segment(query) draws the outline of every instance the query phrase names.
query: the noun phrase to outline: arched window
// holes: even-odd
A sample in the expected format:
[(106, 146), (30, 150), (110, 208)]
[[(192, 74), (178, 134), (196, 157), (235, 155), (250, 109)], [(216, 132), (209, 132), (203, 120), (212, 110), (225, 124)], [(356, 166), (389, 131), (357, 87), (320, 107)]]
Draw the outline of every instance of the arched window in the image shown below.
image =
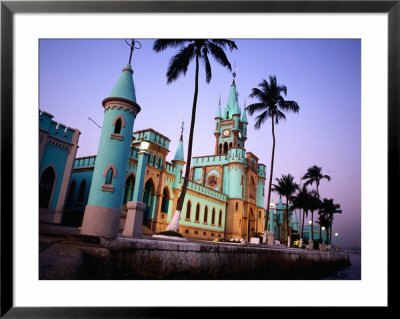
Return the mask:
[(197, 204), (196, 208), (195, 221), (199, 221), (200, 209), (200, 204)]
[(42, 208), (47, 208), (49, 207), (51, 195), (52, 193), (56, 175), (54, 170), (52, 167), (48, 167), (42, 174), (39, 185), (39, 206)]
[(219, 144), (219, 154), (223, 153), (222, 152), (222, 144)]
[(153, 160), (153, 165), (156, 166), (157, 164), (157, 157), (158, 156), (154, 155)]
[(226, 141), (224, 144), (224, 154), (227, 154), (228, 150), (228, 145)]
[(226, 115), (226, 119), (230, 118), (229, 117), (229, 111), (227, 111)]
[(232, 142), (229, 143), (229, 148), (232, 148)]
[(218, 226), (221, 226), (222, 224), (222, 210), (220, 210), (219, 213), (218, 222)]
[(87, 180), (83, 179), (80, 185), (79, 191), (78, 194), (77, 203), (83, 203), (84, 199), (85, 192), (86, 188), (86, 181)]
[(259, 211), (259, 215), (258, 218), (261, 218), (261, 211)]
[(237, 212), (238, 208), (238, 202), (236, 202), (235, 209)]
[(253, 177), (251, 177), (250, 184), (250, 198), (255, 199), (256, 197), (256, 187)]
[(67, 203), (73, 203), (73, 201), (75, 190), (76, 184), (75, 180), (73, 180), (70, 185), (67, 198)]
[(189, 201), (187, 202), (186, 215), (186, 219), (189, 219), (190, 221), (191, 209), (191, 202)]
[(106, 174), (105, 183), (106, 184), (112, 184), (113, 169), (110, 167), (107, 172)]
[(135, 180), (133, 175), (130, 175), (126, 181), (125, 186), (124, 184), (124, 189), (123, 204), (125, 204), (133, 199), (134, 188)]
[(114, 133), (116, 134), (120, 134), (121, 130), (122, 123), (121, 118), (118, 118), (115, 123)]
[(169, 192), (167, 187), (165, 187), (163, 191), (163, 195), (162, 199), (161, 210), (163, 212), (168, 213), (169, 203)]
[(208, 222), (208, 207), (206, 206), (204, 210), (204, 217), (203, 222), (206, 223)]
[(158, 168), (160, 168), (161, 170), (162, 166), (162, 158), (160, 157), (158, 161)]
[(213, 208), (212, 213), (212, 219), (211, 224), (215, 224), (215, 208)]

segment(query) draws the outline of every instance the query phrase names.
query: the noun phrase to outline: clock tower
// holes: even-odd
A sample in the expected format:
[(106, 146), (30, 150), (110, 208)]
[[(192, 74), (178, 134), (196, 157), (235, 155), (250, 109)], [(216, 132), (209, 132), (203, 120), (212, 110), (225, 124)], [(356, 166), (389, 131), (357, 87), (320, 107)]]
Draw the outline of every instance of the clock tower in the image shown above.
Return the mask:
[(238, 95), (236, 89), (235, 78), (236, 74), (234, 73), (234, 78), (230, 90), (227, 104), (222, 115), (221, 112), (221, 101), (219, 101), (217, 114), (215, 118), (216, 124), (215, 134), (216, 139), (215, 150), (215, 155), (220, 155), (227, 154), (229, 149), (234, 148), (244, 148), (244, 143), (246, 139), (247, 127), (247, 123), (246, 110), (243, 111), (243, 115), (241, 120), (242, 111), (239, 106), (238, 99)]

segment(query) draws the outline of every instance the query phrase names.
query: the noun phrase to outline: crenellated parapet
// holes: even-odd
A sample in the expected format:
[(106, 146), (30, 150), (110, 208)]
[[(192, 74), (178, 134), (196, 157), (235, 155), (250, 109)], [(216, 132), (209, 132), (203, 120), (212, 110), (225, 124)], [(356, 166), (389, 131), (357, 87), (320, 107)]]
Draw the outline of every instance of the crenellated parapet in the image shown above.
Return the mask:
[(57, 122), (53, 120), (53, 115), (44, 111), (39, 111), (39, 130), (43, 133), (47, 133), (48, 136), (52, 138), (53, 143), (61, 142), (65, 142), (71, 144), (73, 137), (74, 133), (80, 131), (66, 126), (66, 125)]
[(215, 190), (194, 182), (190, 181), (189, 181), (188, 185), (188, 189), (201, 194), (208, 196), (221, 201), (226, 201), (227, 199), (227, 195), (224, 194)]
[(266, 178), (266, 165), (262, 164), (258, 164), (258, 176), (261, 178)]
[(77, 158), (74, 161), (73, 169), (76, 170), (92, 168), (94, 168), (96, 160), (96, 155), (92, 155), (94, 156), (89, 156)]
[(80, 130), (67, 127), (66, 125), (57, 122), (53, 120), (53, 115), (44, 111), (39, 111), (39, 149), (40, 161), (41, 159), (46, 145), (52, 146), (51, 147), (65, 152), (69, 154), (74, 147), (78, 138), (80, 134)]
[(133, 133), (134, 143), (138, 143), (144, 141), (146, 141), (154, 144), (168, 151), (169, 151), (169, 145), (171, 141), (169, 138), (156, 131), (152, 129), (145, 129), (143, 130), (137, 131)]

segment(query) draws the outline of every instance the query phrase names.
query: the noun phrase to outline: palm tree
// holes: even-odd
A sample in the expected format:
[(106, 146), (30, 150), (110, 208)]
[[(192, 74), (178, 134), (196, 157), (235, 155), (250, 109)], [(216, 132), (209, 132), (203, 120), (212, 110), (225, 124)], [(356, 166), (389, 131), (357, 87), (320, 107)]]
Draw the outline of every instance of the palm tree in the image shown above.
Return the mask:
[(274, 125), (279, 123), (279, 121), (287, 119), (284, 112), (289, 111), (296, 113), (298, 113), (299, 109), (297, 102), (293, 101), (286, 101), (281, 94), (287, 95), (287, 89), (285, 85), (278, 84), (275, 76), (269, 76), (269, 82), (264, 79), (259, 85), (260, 88), (253, 88), (250, 97), (259, 99), (258, 103), (251, 104), (246, 107), (250, 115), (252, 115), (257, 112), (262, 112), (256, 118), (255, 128), (259, 129), (264, 122), (271, 117), (273, 143), (272, 148), (270, 174), (267, 203), (267, 214), (265, 222), (263, 242), (265, 242), (267, 237), (269, 214), (269, 209), (271, 197), (271, 187), (273, 176), (275, 145), (275, 138)]
[(329, 244), (331, 243), (332, 225), (334, 217), (334, 214), (340, 214), (343, 212), (342, 211), (339, 204), (334, 203), (334, 198), (330, 199), (324, 198), (322, 203), (320, 212), (324, 215), (325, 215), (327, 227), (327, 230), (329, 230), (329, 237), (328, 235), (329, 240)]
[(177, 206), (174, 214), (166, 230), (178, 231), (179, 220), (184, 201), (185, 196), (188, 183), (192, 154), (192, 146), (195, 121), (198, 92), (199, 62), (202, 61), (206, 76), (206, 83), (210, 83), (212, 75), (210, 62), (208, 57), (208, 53), (220, 64), (231, 71), (231, 65), (227, 58), (224, 50), (227, 46), (231, 51), (238, 48), (234, 41), (223, 39), (159, 39), (154, 42), (153, 51), (160, 52), (168, 48), (180, 48), (179, 52), (170, 59), (166, 75), (168, 84), (176, 80), (181, 74), (186, 75), (188, 68), (190, 62), (194, 59), (196, 64), (195, 73), (195, 87), (192, 110), (188, 147), (188, 152), (184, 180), (181, 192), (177, 202)]
[(297, 208), (303, 211), (301, 219), (300, 238), (302, 242), (302, 240), (304, 229), (304, 221), (305, 217), (308, 217), (309, 205), (310, 198), (312, 194), (309, 190), (308, 192), (307, 186), (303, 185), (296, 195), (291, 198), (293, 204), (293, 208)]
[(299, 188), (298, 184), (293, 181), (294, 177), (290, 174), (286, 175), (284, 175), (283, 174), (281, 178), (276, 178), (277, 184), (273, 184), (273, 186), (272, 190), (277, 193), (281, 196), (285, 196), (286, 198), (286, 206), (284, 216), (285, 216), (284, 220), (286, 228), (287, 234), (287, 242), (288, 246), (290, 245), (289, 226), (289, 219), (288, 215), (289, 207), (289, 200), (293, 195)]
[(316, 185), (316, 189), (318, 197), (319, 199), (319, 187), (320, 181), (323, 179), (327, 179), (329, 182), (331, 179), (331, 177), (327, 175), (323, 175), (321, 172), (323, 167), (319, 167), (315, 165), (309, 168), (308, 168), (307, 172), (302, 178), (302, 180), (306, 180), (306, 181), (304, 185), (312, 185), (314, 182)]
[(321, 204), (322, 204), (321, 200), (320, 200), (317, 192), (312, 192), (310, 197), (309, 200), (308, 207), (311, 212), (311, 239), (313, 242), (314, 238), (313, 234), (314, 224), (314, 218), (313, 220), (314, 211), (315, 211), (321, 208)]

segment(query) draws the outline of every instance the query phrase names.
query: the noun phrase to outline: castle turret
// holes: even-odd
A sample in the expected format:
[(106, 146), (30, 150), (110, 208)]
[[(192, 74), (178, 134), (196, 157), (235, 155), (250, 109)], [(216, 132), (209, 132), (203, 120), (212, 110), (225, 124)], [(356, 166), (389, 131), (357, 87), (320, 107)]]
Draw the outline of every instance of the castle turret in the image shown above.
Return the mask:
[(95, 165), (88, 203), (85, 210), (81, 234), (103, 236), (111, 239), (117, 237), (124, 190), (124, 182), (131, 144), (132, 135), (135, 118), (140, 111), (140, 107), (136, 102), (136, 97), (132, 75), (133, 71), (129, 63), (122, 71), (122, 73), (108, 97), (104, 99), (102, 103), (104, 108), (104, 118)]
[(182, 179), (183, 167), (185, 164), (183, 145), (183, 135), (181, 134), (177, 149), (173, 160), (172, 161), (175, 167), (175, 177), (173, 185), (173, 189), (179, 189), (180, 191)]
[(221, 134), (221, 122), (222, 118), (221, 111), (221, 100), (220, 98), (218, 107), (217, 112), (215, 119), (216, 123), (216, 128), (214, 134), (216, 138), (215, 153), (216, 154), (220, 153), (219, 152), (219, 138)]

